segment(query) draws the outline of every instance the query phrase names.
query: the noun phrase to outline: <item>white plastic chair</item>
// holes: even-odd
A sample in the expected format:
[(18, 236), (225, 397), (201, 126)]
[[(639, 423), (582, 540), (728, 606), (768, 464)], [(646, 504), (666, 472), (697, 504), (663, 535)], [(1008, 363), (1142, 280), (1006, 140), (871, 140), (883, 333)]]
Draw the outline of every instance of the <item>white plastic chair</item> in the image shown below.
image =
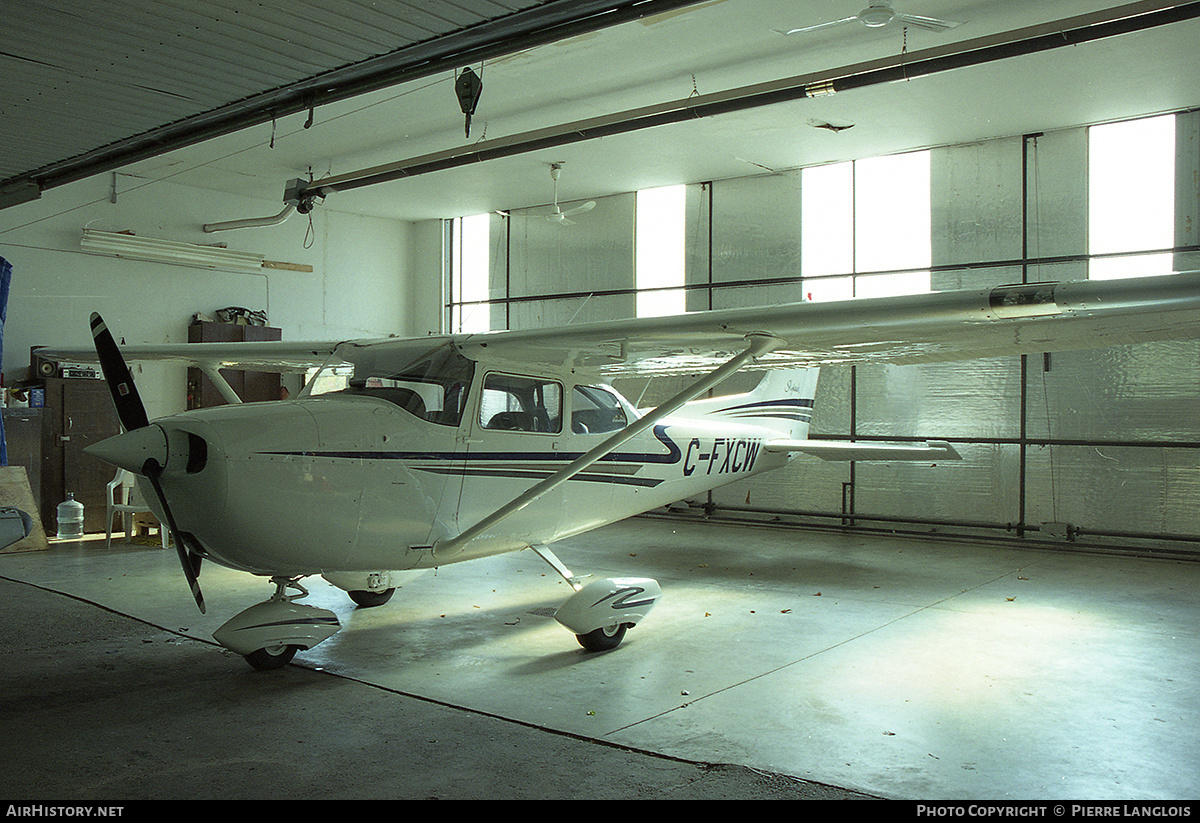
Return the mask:
[[(107, 483), (107, 493), (106, 548), (111, 546), (113, 515), (120, 512), (126, 536), (125, 542), (130, 542), (134, 524), (133, 514), (141, 512), (152, 513), (150, 507), (142, 501), (136, 485), (134, 475), (127, 470), (119, 469), (111, 482)], [(160, 524), (162, 547), (167, 548), (169, 544), (168, 530)]]

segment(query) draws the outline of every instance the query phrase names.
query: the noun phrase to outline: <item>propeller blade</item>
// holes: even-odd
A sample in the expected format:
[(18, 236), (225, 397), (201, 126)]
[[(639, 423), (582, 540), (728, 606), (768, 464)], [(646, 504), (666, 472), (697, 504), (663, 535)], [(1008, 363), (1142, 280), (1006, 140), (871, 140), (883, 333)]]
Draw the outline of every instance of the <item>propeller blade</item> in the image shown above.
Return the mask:
[(142, 473), (149, 481), (159, 501), (190, 589), (201, 613), (206, 613), (206, 607), (198, 579), (202, 558), (198, 555), (193, 554), (188, 550), (181, 533), (178, 529), (162, 488), (160, 480), (163, 468), (154, 458), (148, 458), (143, 466)]
[(91, 313), (91, 327), (95, 346), (100, 363), (112, 396), (119, 420), (127, 432), (149, 425), (149, 421), (131, 374), (111, 333), (98, 313)]

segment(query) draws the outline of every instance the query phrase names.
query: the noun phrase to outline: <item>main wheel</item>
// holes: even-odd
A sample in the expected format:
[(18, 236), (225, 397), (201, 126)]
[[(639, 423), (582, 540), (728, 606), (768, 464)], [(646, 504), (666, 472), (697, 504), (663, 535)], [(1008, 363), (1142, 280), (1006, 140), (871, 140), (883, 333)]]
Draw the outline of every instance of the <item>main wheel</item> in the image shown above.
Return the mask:
[(254, 668), (261, 671), (278, 669), (287, 665), (293, 658), (299, 647), (295, 645), (282, 645), (259, 649), (244, 656), (245, 660)]
[(576, 635), (578, 641), (585, 650), (591, 652), (607, 651), (615, 648), (620, 645), (626, 633), (629, 624), (621, 624), (616, 626), (600, 628), (586, 634)]
[(375, 592), (367, 590), (355, 590), (347, 592), (352, 601), (360, 607), (372, 607), (384, 605), (389, 601), (395, 592), (395, 588), (390, 588), (379, 592)]

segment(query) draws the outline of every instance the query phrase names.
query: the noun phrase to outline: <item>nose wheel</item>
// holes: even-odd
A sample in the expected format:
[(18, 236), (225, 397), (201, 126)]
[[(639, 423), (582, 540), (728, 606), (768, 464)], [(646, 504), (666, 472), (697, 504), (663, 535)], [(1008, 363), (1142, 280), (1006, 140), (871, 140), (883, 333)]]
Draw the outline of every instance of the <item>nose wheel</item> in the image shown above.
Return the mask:
[(243, 656), (248, 664), (256, 670), (263, 671), (279, 669), (291, 662), (299, 647), (293, 644), (288, 644), (258, 649)]
[(623, 640), (630, 624), (620, 624), (612, 627), (602, 627), (585, 634), (577, 634), (576, 637), (581, 646), (588, 652), (600, 652), (615, 649)]

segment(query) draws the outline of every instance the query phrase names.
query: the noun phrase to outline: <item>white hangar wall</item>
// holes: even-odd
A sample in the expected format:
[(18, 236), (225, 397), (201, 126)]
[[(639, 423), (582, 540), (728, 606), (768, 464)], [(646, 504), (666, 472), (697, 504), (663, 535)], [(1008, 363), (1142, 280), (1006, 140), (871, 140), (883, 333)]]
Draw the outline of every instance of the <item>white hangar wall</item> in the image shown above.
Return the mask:
[[(1006, 357), (935, 365), (843, 367), (823, 370), (811, 434), (822, 437), (891, 440), (949, 439), (965, 459), (932, 467), (918, 464), (838, 463), (799, 459), (785, 469), (725, 487), (694, 503), (714, 514), (793, 523), (1061, 539), (1067, 523), (1075, 540), (1191, 553), (1200, 543), (1200, 342), (1182, 341), (1033, 357)], [(841, 263), (815, 258), (802, 242), (806, 222), (820, 221), (839, 204), (826, 200), (806, 209), (806, 169), (685, 187), (682, 293), (688, 310), (769, 304), (855, 290), (859, 295), (894, 281), (900, 291), (922, 282), (933, 290), (985, 287), (1023, 281), (1081, 279), (1101, 269), (1094, 255), (1104, 246), (1090, 225), (1088, 128), (932, 149), (928, 154), (928, 208), (924, 224), (899, 210), (870, 218), (870, 205), (857, 204), (856, 243)], [(446, 321), (453, 327), (525, 328), (633, 316), (639, 304), (637, 194), (606, 197), (569, 227), (555, 226), (536, 211), (489, 216), (486, 286), (470, 286), (471, 264), (451, 266)], [(1178, 270), (1200, 269), (1197, 235), (1200, 115), (1190, 112), (1175, 115), (1174, 234), (1143, 249), (1166, 252), (1143, 262)], [(892, 229), (927, 233), (926, 259), (887, 264), (871, 257), (886, 246)], [(675, 392), (678, 383), (665, 379), (651, 385), (631, 380), (618, 386), (646, 406)], [(724, 388), (739, 391), (756, 378), (740, 374)]]
[[(119, 338), (129, 343), (186, 343), (188, 324), (197, 312), (209, 314), (231, 305), (263, 312), (288, 340), (324, 340), (420, 333), (437, 329), (441, 289), (431, 296), (416, 291), (416, 274), (428, 232), (411, 223), (358, 216), (320, 207), (309, 216), (294, 215), (281, 225), (205, 234), (203, 224), (276, 214), (283, 204), (159, 182), (144, 186), (136, 177), (116, 175), (117, 194), (113, 203), (111, 175), (103, 175), (50, 191), (41, 200), (0, 211), (0, 254), (15, 266), (5, 330), (3, 369), (9, 385), (26, 374), (31, 346), (91, 346), (88, 317), (98, 310)], [(311, 272), (269, 268), (250, 274), (99, 256), (81, 251), (80, 243), (84, 227), (195, 244), (226, 244), (230, 249), (261, 254), (268, 260), (310, 267)], [(180, 411), (185, 407), (185, 371), (180, 367), (140, 366), (139, 387), (152, 417)], [(422, 327), (420, 301), (429, 298), (434, 309), (426, 313), (430, 325)], [(433, 230), (440, 245), (440, 227)]]

